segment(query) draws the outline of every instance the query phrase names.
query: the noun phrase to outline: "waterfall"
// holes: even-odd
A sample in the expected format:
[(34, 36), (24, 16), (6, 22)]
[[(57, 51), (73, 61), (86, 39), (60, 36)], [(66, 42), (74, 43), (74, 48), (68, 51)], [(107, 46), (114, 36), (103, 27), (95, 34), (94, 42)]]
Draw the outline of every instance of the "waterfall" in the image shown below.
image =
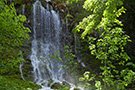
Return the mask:
[(58, 67), (62, 67), (63, 65), (63, 63), (59, 61), (58, 63), (54, 58), (54, 62), (50, 56), (51, 55), (53, 55), (55, 51), (60, 51), (60, 44), (61, 26), (59, 15), (59, 13), (53, 10), (47, 3), (46, 8), (46, 9), (42, 6), (40, 1), (36, 1), (33, 5), (33, 36), (32, 45), (31, 52), (32, 52), (30, 56), (31, 62), (33, 67), (33, 71), (32, 72), (34, 80), (32, 81), (35, 82), (37, 84), (41, 85), (43, 88), (43, 90), (51, 90), (50, 87), (53, 83), (58, 82), (64, 81), (63, 74), (65, 73), (63, 69)]
[(82, 63), (80, 64), (84, 67), (86, 67), (84, 63), (82, 62), (81, 58), (81, 54), (79, 50), (76, 49), (80, 47), (81, 47), (80, 42), (80, 40), (79, 40), (77, 35), (75, 33), (74, 35), (74, 41), (75, 47), (74, 51), (75, 49), (75, 54), (79, 63)]
[(21, 75), (21, 77), (24, 81), (25, 80), (23, 76), (22, 65), (23, 67), (23, 62), (21, 62), (19, 66), (20, 71)]
[(25, 11), (25, 3), (22, 8), (22, 15), (24, 15)]
[[(19, 66), (19, 69), (21, 74), (21, 78), (24, 80), (25, 80), (23, 76), (23, 72), (22, 67), (24, 65), (23, 61), (22, 61)], [(22, 52), (20, 50), (21, 57), (20, 55), (20, 59), (23, 59)]]
[[(23, 61), (22, 61), (19, 66), (19, 69), (21, 74), (21, 78), (24, 80), (25, 80), (23, 76), (23, 72), (22, 68), (24, 64)], [(24, 3), (22, 10), (21, 9), (21, 14), (24, 15), (25, 11), (25, 5)], [(22, 54), (22, 51), (19, 52)], [(24, 57), (19, 57), (22, 58)], [(11, 1), (12, 0), (10, 0), (10, 1)]]
[(46, 0), (48, 2), (52, 0)]

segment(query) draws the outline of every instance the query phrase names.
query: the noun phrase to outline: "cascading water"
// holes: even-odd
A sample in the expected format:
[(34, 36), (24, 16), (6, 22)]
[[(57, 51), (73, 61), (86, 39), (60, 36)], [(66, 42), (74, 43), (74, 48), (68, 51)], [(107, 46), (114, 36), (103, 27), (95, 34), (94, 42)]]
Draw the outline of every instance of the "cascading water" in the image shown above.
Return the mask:
[[(25, 80), (23, 76), (23, 72), (22, 68), (24, 64), (23, 61), (22, 61), (19, 66), (19, 69), (21, 74), (21, 78), (24, 80)], [(21, 9), (21, 14), (24, 15), (25, 9), (25, 5), (24, 3), (22, 10)], [(22, 54), (21, 50), (20, 53)], [(22, 58), (24, 57), (19, 57)], [(11, 1), (12, 0), (10, 0), (10, 1)]]
[[(23, 74), (22, 67), (24, 63), (22, 62), (24, 61), (22, 61), (19, 66), (19, 69), (21, 74), (21, 78), (24, 80), (25, 80), (23, 76)], [(21, 57), (20, 55), (20, 59), (23, 59), (22, 55)], [(20, 53), (22, 54), (21, 50)]]
[(78, 35), (74, 34), (74, 38), (75, 50), (75, 54), (79, 63), (82, 63), (80, 64), (84, 67), (86, 67), (84, 63), (82, 62), (81, 58), (80, 54), (81, 55), (80, 51), (79, 51), (76, 49), (80, 47), (80, 41), (77, 36)]
[[(40, 1), (37, 0), (33, 5), (33, 35), (34, 39), (32, 41), (32, 52), (30, 57), (33, 68), (33, 72), (32, 72), (34, 77), (34, 81), (35, 83), (41, 85), (44, 89), (42, 90), (51, 90), (50, 88), (51, 84), (56, 83), (54, 82), (59, 82), (64, 81), (63, 77), (64, 71), (62, 68), (58, 68), (63, 66), (63, 64), (62, 62), (58, 62), (54, 60), (54, 61), (51, 60), (50, 55), (53, 55), (55, 51), (60, 51), (60, 39), (61, 29), (60, 24), (59, 13), (55, 12), (51, 7), (50, 9), (48, 4), (47, 3), (46, 9), (42, 6)], [(54, 83), (51, 83), (52, 82)]]

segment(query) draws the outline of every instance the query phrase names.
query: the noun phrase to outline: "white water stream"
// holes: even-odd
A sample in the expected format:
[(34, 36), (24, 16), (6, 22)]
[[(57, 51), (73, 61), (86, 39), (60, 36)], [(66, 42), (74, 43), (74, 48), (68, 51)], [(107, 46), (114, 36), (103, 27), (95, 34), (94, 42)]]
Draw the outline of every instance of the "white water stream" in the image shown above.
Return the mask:
[(74, 35), (74, 39), (75, 49), (75, 54), (79, 63), (82, 63), (80, 64), (84, 67), (86, 67), (84, 63), (82, 62), (81, 58), (80, 54), (81, 55), (80, 51), (76, 49), (81, 47), (79, 38), (78, 37), (75, 33)]
[[(24, 64), (23, 61), (22, 61), (19, 66), (19, 69), (21, 74), (21, 78), (24, 80), (25, 80), (23, 76), (23, 72), (22, 68)], [(25, 5), (24, 3), (21, 14), (24, 15), (25, 9)], [(22, 54), (21, 50), (20, 53)], [(24, 58), (22, 57), (21, 57), (19, 58)], [(10, 0), (10, 1), (11, 1), (12, 0)]]
[[(60, 24), (59, 13), (53, 10), (50, 6), (50, 9), (48, 4), (46, 5), (46, 9), (42, 6), (40, 1), (37, 0), (33, 5), (33, 35), (34, 39), (32, 41), (32, 46), (31, 50), (32, 52), (30, 56), (31, 61), (33, 68), (33, 72), (32, 72), (34, 80), (32, 81), (35, 82), (37, 84), (42, 86), (42, 89), (39, 90), (54, 90), (49, 87), (56, 82), (61, 83), (64, 81), (69, 82), (64, 79), (65, 76), (64, 75), (65, 72), (64, 69), (58, 67), (64, 66), (62, 62), (57, 62), (54, 58), (54, 62), (50, 56), (51, 55), (53, 55), (55, 51), (60, 51), (60, 40), (61, 28)], [(73, 84), (68, 83), (71, 85)]]

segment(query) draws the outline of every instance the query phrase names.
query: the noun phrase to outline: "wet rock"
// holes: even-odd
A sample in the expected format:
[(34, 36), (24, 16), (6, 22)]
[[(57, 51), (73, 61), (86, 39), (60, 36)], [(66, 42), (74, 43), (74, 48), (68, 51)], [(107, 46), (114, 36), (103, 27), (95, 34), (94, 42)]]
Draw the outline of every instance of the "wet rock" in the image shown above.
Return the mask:
[(50, 87), (53, 89), (57, 89), (63, 86), (61, 83), (57, 82), (55, 83)]
[(60, 4), (57, 5), (58, 9), (62, 12), (68, 11), (68, 9), (65, 4), (60, 3)]
[(52, 3), (56, 4), (56, 5), (62, 2), (56, 0), (52, 0)]

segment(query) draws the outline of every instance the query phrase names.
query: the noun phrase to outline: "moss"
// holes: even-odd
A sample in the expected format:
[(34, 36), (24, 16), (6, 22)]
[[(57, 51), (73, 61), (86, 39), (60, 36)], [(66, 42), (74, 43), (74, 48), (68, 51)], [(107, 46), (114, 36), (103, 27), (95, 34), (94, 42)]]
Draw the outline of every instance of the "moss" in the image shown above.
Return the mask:
[(33, 90), (38, 90), (38, 89), (42, 87), (38, 85), (37, 85), (32, 82), (28, 81), (24, 81), (19, 79), (17, 79), (13, 76), (0, 76), (0, 90), (27, 90), (27, 88), (31, 88)]
[(57, 90), (70, 90), (68, 87), (64, 86), (60, 86)]

